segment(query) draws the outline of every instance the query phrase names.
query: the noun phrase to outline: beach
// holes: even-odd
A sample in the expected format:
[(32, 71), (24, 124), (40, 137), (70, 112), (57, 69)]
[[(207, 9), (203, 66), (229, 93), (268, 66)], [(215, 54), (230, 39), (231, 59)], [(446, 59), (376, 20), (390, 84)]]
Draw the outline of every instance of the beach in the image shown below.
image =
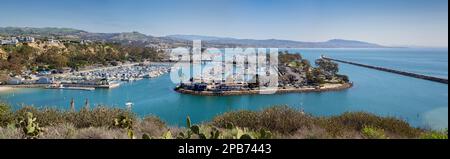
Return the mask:
[(11, 91), (15, 89), (11, 87), (6, 87), (0, 86), (0, 93), (5, 92)]

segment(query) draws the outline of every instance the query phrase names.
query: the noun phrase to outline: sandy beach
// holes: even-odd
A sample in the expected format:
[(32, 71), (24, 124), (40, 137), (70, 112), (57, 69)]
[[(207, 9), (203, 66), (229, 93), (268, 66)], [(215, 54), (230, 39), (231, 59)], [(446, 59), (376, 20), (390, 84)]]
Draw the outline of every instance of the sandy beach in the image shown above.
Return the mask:
[(0, 86), (0, 93), (14, 90), (14, 88), (8, 87), (4, 87)]

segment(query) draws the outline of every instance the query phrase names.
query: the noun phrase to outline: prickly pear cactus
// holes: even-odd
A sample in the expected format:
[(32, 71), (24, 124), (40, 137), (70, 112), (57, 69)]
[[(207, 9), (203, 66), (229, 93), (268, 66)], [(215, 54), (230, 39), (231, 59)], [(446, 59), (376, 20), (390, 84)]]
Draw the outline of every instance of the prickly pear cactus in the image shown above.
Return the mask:
[(40, 128), (38, 122), (37, 124), (36, 120), (35, 116), (34, 118), (32, 113), (28, 112), (27, 115), (27, 119), (20, 121), (20, 125), (23, 127), (23, 131), (25, 135), (25, 138), (30, 139), (34, 139), (38, 138), (38, 137), (43, 130)]
[(127, 131), (127, 135), (129, 138), (130, 139), (135, 139), (133, 128), (133, 120), (128, 118), (129, 117), (123, 116), (121, 116), (115, 119), (114, 120), (114, 126), (122, 129), (126, 129)]

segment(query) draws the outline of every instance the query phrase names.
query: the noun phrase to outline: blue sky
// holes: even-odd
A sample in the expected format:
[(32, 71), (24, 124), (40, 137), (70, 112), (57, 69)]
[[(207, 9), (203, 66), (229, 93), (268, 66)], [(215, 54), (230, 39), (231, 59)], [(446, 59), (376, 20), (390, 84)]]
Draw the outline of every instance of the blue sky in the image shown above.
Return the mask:
[(442, 0), (125, 0), (24, 0), (18, 1), (0, 0), (0, 26), (55, 27), (67, 27), (81, 29), (93, 32), (123, 32), (138, 31), (149, 35), (160, 36), (176, 34), (189, 34), (260, 39), (283, 39), (305, 41), (324, 41), (337, 38), (359, 40), (394, 46), (421, 46), (448, 47), (448, 0)]

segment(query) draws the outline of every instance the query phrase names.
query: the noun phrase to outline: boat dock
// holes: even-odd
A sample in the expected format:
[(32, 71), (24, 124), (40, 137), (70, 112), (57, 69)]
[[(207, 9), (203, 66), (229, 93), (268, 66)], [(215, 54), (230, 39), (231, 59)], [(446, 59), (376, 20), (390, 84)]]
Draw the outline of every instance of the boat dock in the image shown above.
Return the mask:
[(388, 68), (381, 67), (368, 65), (364, 64), (361, 64), (353, 62), (336, 59), (335, 59), (328, 57), (322, 56), (323, 59), (325, 59), (342, 63), (358, 66), (368, 68), (386, 72), (397, 74), (410, 77), (436, 82), (446, 84), (448, 84), (448, 79), (447, 79), (436, 77), (414, 73), (396, 70)]

